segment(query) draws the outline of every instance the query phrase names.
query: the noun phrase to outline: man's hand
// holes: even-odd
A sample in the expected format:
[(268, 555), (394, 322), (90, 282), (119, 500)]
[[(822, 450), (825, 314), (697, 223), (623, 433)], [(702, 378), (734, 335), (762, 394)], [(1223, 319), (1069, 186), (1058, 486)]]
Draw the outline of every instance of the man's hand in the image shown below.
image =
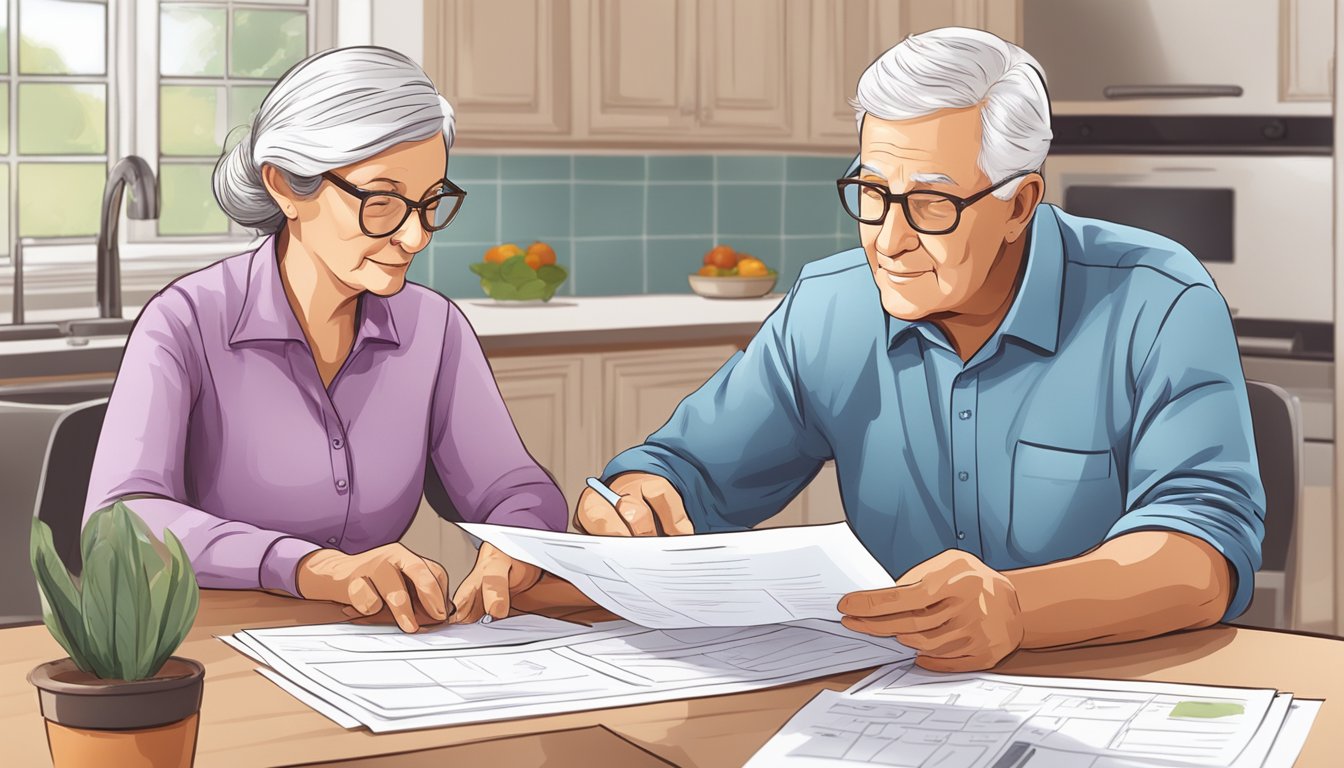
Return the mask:
[(534, 566), (511, 558), (489, 543), (482, 543), (473, 569), (458, 587), (453, 599), (455, 610), (450, 623), (462, 623), (473, 622), (488, 614), (493, 619), (502, 619), (509, 616), (511, 597), (531, 588), (541, 580), (544, 571)]
[(587, 487), (579, 497), (574, 523), (576, 528), (589, 534), (616, 536), (690, 535), (695, 532), (680, 495), (667, 479), (653, 474), (633, 472), (616, 476), (608, 486), (623, 498), (614, 509), (599, 493)]
[(420, 628), (411, 599), (413, 593), (432, 623), (446, 619), (448, 577), (442, 565), (419, 556), (399, 543), (393, 543), (361, 553), (351, 555), (332, 549), (320, 549), (304, 557), (297, 568), (296, 581), (300, 597), (313, 600), (326, 600), (351, 606), (358, 615), (369, 616), (376, 614), (386, 606), (402, 630), (411, 634)]
[(949, 672), (976, 671), (990, 668), (1020, 647), (1025, 631), (1013, 582), (968, 553), (950, 549), (910, 569), (893, 587), (844, 595), (838, 605), (845, 627), (871, 635), (893, 637), (918, 652), (916, 663), (929, 670)]

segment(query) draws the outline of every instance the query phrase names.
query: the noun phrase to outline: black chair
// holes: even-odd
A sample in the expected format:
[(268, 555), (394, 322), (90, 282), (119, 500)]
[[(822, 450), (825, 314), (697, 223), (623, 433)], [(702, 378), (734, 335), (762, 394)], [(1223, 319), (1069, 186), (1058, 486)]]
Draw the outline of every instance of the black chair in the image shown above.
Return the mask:
[(82, 569), (80, 542), (84, 510), (94, 458), (107, 407), (107, 398), (74, 404), (61, 414), (53, 428), (39, 485), (35, 515), (51, 528), (56, 550), (73, 574), (78, 575)]
[(1237, 620), (1237, 624), (1286, 629), (1292, 625), (1296, 554), (1295, 529), (1301, 501), (1303, 440), (1300, 427), (1301, 419), (1300, 404), (1297, 398), (1278, 386), (1262, 382), (1248, 381), (1247, 388), (1261, 478), (1266, 496), (1266, 520), (1262, 551), (1262, 567), (1256, 574), (1252, 602), (1247, 611)]

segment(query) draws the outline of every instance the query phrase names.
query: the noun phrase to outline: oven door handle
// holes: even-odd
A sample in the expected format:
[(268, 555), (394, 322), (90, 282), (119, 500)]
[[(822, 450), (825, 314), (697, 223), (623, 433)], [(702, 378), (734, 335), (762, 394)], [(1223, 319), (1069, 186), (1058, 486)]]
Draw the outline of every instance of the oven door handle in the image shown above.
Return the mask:
[(1172, 85), (1108, 85), (1103, 88), (1104, 97), (1111, 100), (1153, 98), (1173, 99), (1190, 98), (1239, 97), (1244, 93), (1242, 86), (1232, 85), (1170, 84)]
[(1280, 355), (1291, 354), (1297, 349), (1297, 339), (1293, 338), (1252, 336), (1238, 335), (1237, 339), (1238, 347), (1243, 354), (1260, 354)]

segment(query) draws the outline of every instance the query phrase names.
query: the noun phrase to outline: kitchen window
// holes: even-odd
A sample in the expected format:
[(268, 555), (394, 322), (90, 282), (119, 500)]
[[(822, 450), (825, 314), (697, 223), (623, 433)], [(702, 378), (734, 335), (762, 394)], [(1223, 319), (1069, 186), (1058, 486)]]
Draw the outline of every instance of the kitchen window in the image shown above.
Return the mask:
[(94, 249), (105, 178), (111, 163), (128, 154), (141, 155), (154, 169), (161, 193), (158, 220), (122, 222), (122, 275), (129, 315), (150, 293), (185, 272), (245, 248), (255, 234), (231, 224), (214, 201), (210, 180), (219, 153), (238, 139), (273, 82), (302, 57), (334, 43), (334, 2), (327, 0), (0, 0), (0, 322), (8, 322), (14, 276), (14, 251), (23, 241), (26, 317), (29, 322), (87, 316), (93, 304)]

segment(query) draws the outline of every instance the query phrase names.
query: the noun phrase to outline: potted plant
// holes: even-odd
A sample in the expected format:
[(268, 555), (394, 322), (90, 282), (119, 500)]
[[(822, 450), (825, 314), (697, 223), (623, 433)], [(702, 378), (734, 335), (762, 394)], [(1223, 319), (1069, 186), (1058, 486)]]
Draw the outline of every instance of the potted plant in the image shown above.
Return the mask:
[(204, 666), (193, 660), (171, 656), (194, 622), (199, 603), (197, 580), (180, 541), (168, 530), (162, 543), (153, 536), (144, 522), (121, 502), (92, 514), (81, 535), (82, 575), (74, 579), (56, 552), (50, 527), (34, 518), (29, 556), (43, 600), (44, 623), (70, 657), (40, 664), (27, 679), (37, 687), (54, 766), (190, 766), (194, 759), (198, 715), (203, 689)]

